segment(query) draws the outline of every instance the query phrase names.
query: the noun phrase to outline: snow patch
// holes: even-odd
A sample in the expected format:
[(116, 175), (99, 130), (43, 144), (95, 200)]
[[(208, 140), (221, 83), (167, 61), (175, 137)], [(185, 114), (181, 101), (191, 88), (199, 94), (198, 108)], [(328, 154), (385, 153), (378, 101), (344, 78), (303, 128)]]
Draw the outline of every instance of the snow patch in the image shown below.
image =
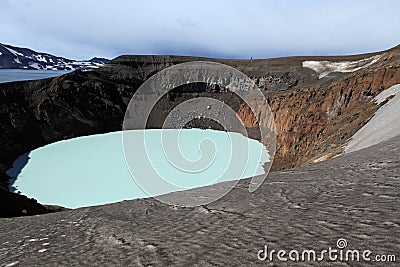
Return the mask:
[(381, 57), (381, 55), (378, 55), (355, 61), (341, 61), (337, 62), (327, 61), (303, 61), (302, 66), (305, 68), (309, 68), (313, 70), (319, 74), (319, 79), (323, 78), (333, 72), (337, 72), (346, 73), (357, 71), (364, 68), (368, 67), (377, 62)]
[(40, 55), (35, 55), (34, 58), (35, 56), (36, 60), (47, 63), (47, 60), (44, 56)]
[(33, 63), (29, 65), (31, 67), (35, 69), (40, 70), (41, 68), (38, 63)]
[(23, 54), (16, 51), (10, 48), (3, 46), (5, 48), (10, 52), (16, 56), (18, 57), (19, 56), (25, 56)]
[(37, 238), (29, 239), (28, 242), (34, 242), (48, 240), (48, 238), (46, 237), (44, 238)]
[(16, 266), (19, 262), (20, 261), (15, 261), (11, 263), (5, 265), (5, 267), (9, 267)]
[(359, 131), (355, 133), (348, 144), (345, 149), (345, 153), (348, 153), (360, 150), (390, 139), (396, 136), (400, 135), (400, 84), (397, 84), (384, 91), (373, 99), (378, 103), (381, 103), (392, 95), (396, 95), (386, 103), (386, 104), (379, 108), (370, 121), (365, 125)]
[(400, 92), (400, 84), (398, 84), (391, 87), (390, 88), (383, 91), (373, 99), (378, 105), (385, 101), (388, 98), (395, 95)]
[(152, 251), (156, 250), (156, 247), (154, 245), (150, 244), (146, 246), (146, 248)]

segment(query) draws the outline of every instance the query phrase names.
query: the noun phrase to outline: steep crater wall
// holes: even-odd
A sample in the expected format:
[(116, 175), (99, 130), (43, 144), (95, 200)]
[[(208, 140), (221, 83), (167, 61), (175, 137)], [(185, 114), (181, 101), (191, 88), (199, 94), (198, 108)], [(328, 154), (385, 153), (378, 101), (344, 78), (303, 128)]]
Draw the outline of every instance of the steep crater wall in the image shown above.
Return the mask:
[[(0, 84), (0, 134), (2, 138), (0, 145), (0, 173), (4, 189), (8, 178), (5, 172), (17, 157), (38, 147), (57, 141), (80, 136), (120, 130), (128, 102), (136, 90), (148, 77), (169, 66), (193, 60), (211, 60), (230, 65), (242, 71), (258, 84), (265, 84), (263, 90), (273, 112), (277, 130), (277, 153), (272, 169), (277, 170), (323, 160), (341, 153), (349, 138), (368, 121), (377, 108), (370, 100), (384, 89), (400, 82), (400, 68), (398, 51), (388, 54), (371, 67), (351, 74), (341, 74), (332, 79), (321, 79), (311, 70), (300, 67), (303, 57), (284, 59), (244, 61), (232, 60), (219, 60), (185, 57), (120, 57), (101, 69), (89, 72), (77, 71), (57, 78), (35, 81)], [(247, 106), (226, 92), (216, 92), (214, 87), (204, 87), (196, 91), (178, 90), (169, 95), (169, 100), (173, 99), (172, 104), (165, 99), (159, 103), (163, 114), (167, 114), (173, 106), (186, 100), (198, 96), (207, 96), (219, 98), (233, 107), (250, 132), (255, 128), (256, 121), (254, 116)], [(206, 121), (195, 126), (208, 126)], [(211, 127), (218, 128), (218, 124)]]

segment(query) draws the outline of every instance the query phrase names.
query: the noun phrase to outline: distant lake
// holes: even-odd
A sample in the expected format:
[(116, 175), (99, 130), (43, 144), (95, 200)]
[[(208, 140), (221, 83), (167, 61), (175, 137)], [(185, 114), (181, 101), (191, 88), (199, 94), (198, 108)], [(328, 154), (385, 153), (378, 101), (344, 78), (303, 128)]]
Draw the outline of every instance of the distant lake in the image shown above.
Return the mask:
[(35, 80), (60, 76), (69, 72), (71, 71), (65, 71), (39, 70), (33, 70), (11, 69), (0, 69), (0, 83), (3, 83), (17, 81), (31, 80)]
[[(14, 168), (6, 172), (11, 176), (17, 176), (12, 186), (15, 191), (19, 191), (26, 196), (35, 198), (42, 204), (57, 205), (72, 208), (104, 204), (133, 199), (151, 197), (133, 180), (132, 175), (150, 182), (154, 182), (155, 172), (161, 175), (165, 181), (187, 189), (214, 184), (218, 178), (219, 182), (236, 180), (264, 174), (263, 164), (270, 161), (270, 157), (264, 145), (255, 140), (247, 138), (240, 134), (220, 131), (195, 129), (167, 130), (134, 130), (127, 132), (132, 144), (128, 149), (133, 155), (134, 170), (131, 174), (126, 164), (124, 154), (127, 150), (122, 141), (122, 132), (117, 132), (76, 138), (47, 145), (20, 157), (14, 164)], [(146, 153), (141, 153), (139, 141), (142, 145), (144, 136), (146, 141)], [(155, 195), (170, 193), (165, 188), (161, 188)]]

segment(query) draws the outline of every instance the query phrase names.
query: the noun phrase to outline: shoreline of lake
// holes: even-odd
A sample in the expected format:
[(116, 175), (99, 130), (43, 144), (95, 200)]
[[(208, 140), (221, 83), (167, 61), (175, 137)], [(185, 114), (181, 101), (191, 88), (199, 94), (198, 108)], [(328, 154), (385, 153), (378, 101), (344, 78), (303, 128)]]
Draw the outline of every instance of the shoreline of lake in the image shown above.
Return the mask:
[(22, 81), (33, 80), (37, 80), (55, 77), (63, 75), (72, 71), (56, 70), (36, 70), (14, 69), (0, 69), (0, 84), (3, 83)]

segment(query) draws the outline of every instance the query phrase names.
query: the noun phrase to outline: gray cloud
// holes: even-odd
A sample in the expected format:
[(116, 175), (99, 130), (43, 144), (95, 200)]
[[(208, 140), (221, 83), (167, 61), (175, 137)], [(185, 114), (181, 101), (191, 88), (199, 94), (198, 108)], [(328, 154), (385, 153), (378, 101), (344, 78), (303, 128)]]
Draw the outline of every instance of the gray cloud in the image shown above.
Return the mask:
[(137, 1), (123, 0), (102, 2), (93, 0), (43, 0), (39, 1), (19, 0), (3, 0), (0, 12), (0, 42), (29, 47), (34, 49), (72, 58), (89, 58), (93, 56), (103, 56), (112, 58), (121, 54), (179, 54), (218, 57), (249, 58), (260, 58), (291, 55), (338, 54), (360, 53), (386, 49), (399, 43), (400, 17), (397, 13), (400, 8), (400, 2), (396, 0), (376, 1), (368, 0), (284, 1), (243, 0), (195, 1), (173, 0), (166, 1), (160, 0)]

